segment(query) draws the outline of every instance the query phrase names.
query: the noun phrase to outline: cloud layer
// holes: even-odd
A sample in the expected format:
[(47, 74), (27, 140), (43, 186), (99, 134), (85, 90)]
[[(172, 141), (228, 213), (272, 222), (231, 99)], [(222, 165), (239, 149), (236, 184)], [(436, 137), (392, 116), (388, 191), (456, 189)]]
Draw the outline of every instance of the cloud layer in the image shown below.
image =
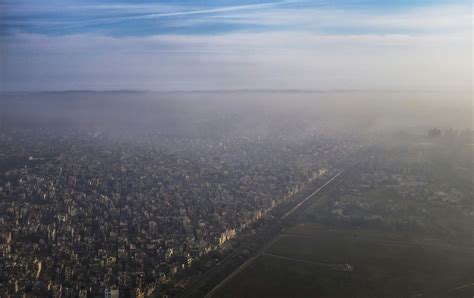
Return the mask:
[[(472, 12), (466, 4), (446, 5), (417, 5), (389, 10), (380, 8), (340, 7), (327, 6), (327, 2), (284, 2), (202, 7), (192, 7), (181, 5), (131, 4), (109, 3), (92, 5), (77, 2), (69, 6), (76, 18), (30, 18), (12, 2), (3, 3), (8, 14), (3, 23), (4, 33), (0, 36), (1, 66), (0, 89), (6, 90), (131, 89), (164, 90), (239, 89), (377, 89), (472, 90)], [(79, 11), (92, 10), (95, 14), (93, 18), (81, 20)], [(137, 21), (143, 30), (136, 32), (123, 28), (138, 26)], [(52, 7), (42, 7), (40, 11), (48, 11)], [(59, 26), (65, 30), (53, 30)]]

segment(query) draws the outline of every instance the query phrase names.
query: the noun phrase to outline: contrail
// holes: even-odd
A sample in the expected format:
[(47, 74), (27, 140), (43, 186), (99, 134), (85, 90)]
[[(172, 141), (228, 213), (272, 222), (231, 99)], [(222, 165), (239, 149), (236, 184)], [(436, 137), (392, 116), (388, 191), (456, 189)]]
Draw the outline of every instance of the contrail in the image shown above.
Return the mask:
[(55, 26), (58, 25), (72, 25), (72, 28), (91, 25), (119, 23), (128, 21), (152, 19), (171, 17), (218, 13), (227, 12), (255, 9), (268, 8), (275, 7), (286, 4), (297, 3), (293, 1), (282, 1), (278, 2), (272, 2), (253, 4), (229, 6), (223, 7), (204, 9), (169, 12), (144, 14), (132, 16), (113, 17), (78, 21), (70, 21), (46, 23), (38, 22), (38, 24)]

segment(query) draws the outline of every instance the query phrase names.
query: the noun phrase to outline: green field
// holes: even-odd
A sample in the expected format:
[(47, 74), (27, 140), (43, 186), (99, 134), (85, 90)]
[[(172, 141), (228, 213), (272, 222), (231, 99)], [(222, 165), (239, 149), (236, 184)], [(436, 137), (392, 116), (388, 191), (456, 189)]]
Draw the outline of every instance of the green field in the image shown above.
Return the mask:
[[(385, 234), (373, 231), (323, 230), (314, 225), (305, 225), (287, 231), (252, 263), (236, 276), (217, 290), (214, 297), (417, 297), (473, 297), (474, 289), (472, 285), (458, 289), (454, 288), (474, 283), (474, 256), (471, 248), (451, 246), (433, 241), (426, 241), (418, 239)], [(349, 272), (339, 271), (318, 264), (351, 264), (355, 270)]]

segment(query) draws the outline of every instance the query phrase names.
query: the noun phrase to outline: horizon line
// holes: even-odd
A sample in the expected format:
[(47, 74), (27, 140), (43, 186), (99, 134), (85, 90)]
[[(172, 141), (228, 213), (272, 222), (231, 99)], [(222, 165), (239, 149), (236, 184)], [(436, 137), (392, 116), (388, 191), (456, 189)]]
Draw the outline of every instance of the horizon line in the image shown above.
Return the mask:
[(450, 89), (379, 89), (353, 88), (339, 88), (317, 89), (295, 88), (283, 88), (279, 89), (267, 88), (240, 88), (236, 89), (186, 89), (164, 90), (134, 89), (75, 89), (53, 90), (40, 90), (18, 91), (0, 91), (0, 95), (19, 94), (54, 94), (77, 93), (168, 93), (186, 93), (190, 94), (195, 93), (197, 94), (202, 93), (339, 93), (362, 92), (385, 93), (413, 93), (417, 92), (426, 93), (435, 93), (458, 92), (472, 91), (473, 90)]

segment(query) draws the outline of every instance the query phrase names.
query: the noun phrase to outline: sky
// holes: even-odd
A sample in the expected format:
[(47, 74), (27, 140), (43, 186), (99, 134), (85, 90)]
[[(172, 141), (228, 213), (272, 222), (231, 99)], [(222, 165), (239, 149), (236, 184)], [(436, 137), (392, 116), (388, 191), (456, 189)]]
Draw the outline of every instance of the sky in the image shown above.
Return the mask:
[(189, 90), (292, 89), (330, 90), (334, 89), (455, 91), (472, 92), (473, 82), (472, 48), (473, 44), (472, 1), (458, 0), (398, 0), (390, 1), (364, 0), (302, 1), (232, 0), (194, 1), (188, 0), (144, 1), (0, 0), (0, 91), (119, 90), (147, 90), (166, 91)]

